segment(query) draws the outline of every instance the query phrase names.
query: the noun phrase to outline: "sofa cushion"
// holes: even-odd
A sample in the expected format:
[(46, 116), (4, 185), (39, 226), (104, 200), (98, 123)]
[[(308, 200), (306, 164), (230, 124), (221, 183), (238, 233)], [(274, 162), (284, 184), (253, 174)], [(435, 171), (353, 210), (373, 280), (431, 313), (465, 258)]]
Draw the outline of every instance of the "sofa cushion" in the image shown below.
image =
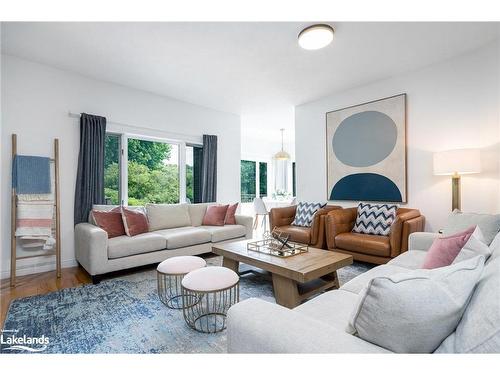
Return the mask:
[(291, 225), (288, 225), (284, 226), (278, 227), (278, 230), (282, 231), (289, 235), (290, 235), (290, 240), (293, 241), (305, 244), (309, 244), (311, 240), (311, 228), (307, 227), (302, 227)]
[(193, 227), (188, 227), (174, 228), (155, 231), (154, 233), (160, 235), (166, 239), (166, 249), (175, 249), (190, 246), (211, 242), (211, 234), (207, 231), (199, 227)]
[(427, 252), (419, 250), (409, 250), (394, 258), (387, 263), (389, 265), (396, 266), (408, 269), (415, 269), (422, 268), (423, 263)]
[(209, 232), (211, 236), (211, 242), (218, 242), (238, 238), (246, 236), (246, 230), (245, 226), (241, 225), (226, 225), (224, 226), (203, 226), (199, 227)]
[(477, 257), (449, 266), (429, 270), (423, 269), (411, 271), (386, 277), (378, 277), (373, 279), (360, 295), (358, 304), (354, 311), (348, 326), (347, 331), (367, 341), (398, 353), (432, 353), (455, 329), (459, 323), (464, 311), (483, 270), (484, 264), (484, 256)]
[(435, 352), (440, 353), (500, 353), (500, 258), (496, 258), (489, 261), (485, 268), (472, 297), (465, 311), (461, 320), (456, 329), (439, 347)]
[(139, 254), (166, 249), (166, 240), (164, 237), (154, 233), (149, 232), (130, 237), (125, 235), (125, 236), (116, 237), (108, 240), (108, 258), (111, 259), (124, 257)]
[(344, 330), (355, 307), (356, 307), (358, 299), (358, 295), (344, 290), (334, 290), (320, 295), (305, 303), (295, 308), (294, 310), (309, 317), (327, 324), (340, 330)]
[(408, 272), (408, 269), (400, 267), (394, 265), (390, 265), (386, 264), (373, 268), (366, 272), (358, 276), (341, 286), (340, 290), (348, 291), (357, 294), (361, 292), (364, 287), (366, 287), (371, 280), (376, 277), (389, 276), (400, 273), (404, 273)]
[(388, 236), (382, 236), (365, 234), (346, 232), (338, 234), (335, 238), (336, 247), (346, 250), (377, 256), (390, 257), (390, 242)]
[(487, 263), (492, 261), (497, 258), (500, 257), (500, 231), (489, 246), (491, 255), (487, 261)]
[(489, 245), (500, 230), (500, 214), (493, 215), (489, 214), (463, 213), (459, 210), (455, 210), (450, 215), (445, 226), (442, 231), (443, 235), (448, 235), (462, 231), (472, 226), (479, 226), (484, 236), (486, 244)]
[(187, 204), (147, 204), (146, 209), (149, 225), (149, 230), (152, 231), (163, 229), (191, 226), (191, 220), (190, 218)]
[(198, 203), (196, 204), (190, 204), (188, 205), (188, 209), (191, 221), (191, 225), (195, 227), (203, 225), (202, 224), (203, 218), (209, 205), (213, 205), (213, 203)]

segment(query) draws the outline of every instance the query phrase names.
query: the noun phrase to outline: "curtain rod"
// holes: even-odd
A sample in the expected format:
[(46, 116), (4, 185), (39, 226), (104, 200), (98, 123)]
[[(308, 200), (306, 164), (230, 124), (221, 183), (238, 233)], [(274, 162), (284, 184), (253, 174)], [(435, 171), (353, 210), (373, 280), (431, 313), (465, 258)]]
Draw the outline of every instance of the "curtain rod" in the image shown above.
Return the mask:
[[(175, 138), (178, 137), (178, 138), (183, 139), (189, 138), (194, 142), (198, 143), (196, 142), (198, 141), (193, 141), (196, 137), (195, 136), (191, 136), (179, 133), (165, 132), (163, 130), (155, 128), (149, 128), (147, 127), (134, 125), (125, 123), (113, 121), (106, 118), (106, 123), (122, 126), (151, 131), (155, 131), (167, 133), (169, 137)], [(81, 117), (81, 113), (74, 112), (70, 111), (68, 111), (68, 116), (74, 118), (79, 118)]]

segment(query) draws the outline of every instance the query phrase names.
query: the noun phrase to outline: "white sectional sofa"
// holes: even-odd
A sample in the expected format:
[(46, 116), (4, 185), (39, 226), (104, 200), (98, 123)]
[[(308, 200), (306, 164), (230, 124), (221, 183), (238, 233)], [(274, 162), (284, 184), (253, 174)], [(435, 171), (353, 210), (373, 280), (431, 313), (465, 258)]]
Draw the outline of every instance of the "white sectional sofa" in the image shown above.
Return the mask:
[[(108, 239), (107, 232), (95, 225), (90, 214), (89, 223), (80, 223), (75, 226), (75, 248), (77, 261), (92, 277), (95, 283), (99, 280), (99, 276), (111, 272), (160, 262), (170, 257), (181, 255), (195, 255), (211, 252), (212, 244), (243, 239), (252, 237), (252, 217), (236, 215), (236, 225), (212, 226), (203, 226), (202, 222), (207, 208), (210, 204), (201, 204), (149, 205), (145, 207), (133, 207), (144, 210), (147, 214), (150, 226), (150, 232), (131, 237), (121, 236)], [(110, 210), (117, 206), (108, 206), (96, 205), (93, 209), (102, 210)]]
[[(358, 295), (371, 279), (380, 276), (386, 276), (407, 272), (421, 267), (427, 250), (438, 234), (430, 233), (413, 233), (409, 240), (409, 251), (402, 254), (385, 265), (378, 266), (346, 283), (338, 290), (327, 292), (291, 310), (259, 299), (248, 299), (233, 306), (228, 313), (228, 352), (233, 353), (390, 353), (390, 351), (345, 332), (349, 320), (358, 302)], [(490, 246), (492, 254), (487, 261), (481, 277), (457, 328), (437, 349), (436, 353), (500, 353), (500, 234), (497, 234)]]

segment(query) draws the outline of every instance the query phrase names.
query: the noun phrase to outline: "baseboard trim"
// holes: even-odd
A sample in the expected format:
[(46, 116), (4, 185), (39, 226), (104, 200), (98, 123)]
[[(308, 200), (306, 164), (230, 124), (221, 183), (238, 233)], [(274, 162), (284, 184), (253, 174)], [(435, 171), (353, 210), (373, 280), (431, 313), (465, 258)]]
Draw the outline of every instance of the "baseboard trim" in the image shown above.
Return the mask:
[[(49, 262), (45, 262), (43, 263), (19, 266), (16, 271), (16, 276), (22, 276), (39, 273), (45, 272), (52, 271), (56, 269), (56, 264), (53, 261)], [(76, 259), (66, 260), (61, 262), (61, 267), (64, 268), (74, 267), (78, 265)], [(2, 270), (0, 274), (0, 279), (6, 279), (10, 277), (10, 269), (8, 270)]]

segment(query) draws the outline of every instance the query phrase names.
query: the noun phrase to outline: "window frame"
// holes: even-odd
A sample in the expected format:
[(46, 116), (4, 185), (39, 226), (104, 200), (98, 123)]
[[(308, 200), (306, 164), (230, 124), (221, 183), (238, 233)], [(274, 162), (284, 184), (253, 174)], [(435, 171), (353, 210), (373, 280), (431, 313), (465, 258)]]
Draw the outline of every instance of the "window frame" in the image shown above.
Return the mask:
[(112, 131), (108, 131), (105, 133), (115, 136), (119, 136), (120, 151), (119, 156), (119, 169), (120, 173), (119, 190), (119, 194), (121, 205), (128, 206), (128, 139), (134, 139), (146, 141), (166, 143), (178, 146), (178, 160), (179, 182), (179, 203), (186, 203), (186, 146), (203, 147), (202, 143), (190, 141), (187, 141), (165, 137), (152, 136), (134, 133)]
[[(269, 197), (269, 181), (270, 169), (271, 163), (267, 160), (262, 158), (248, 157), (242, 157), (240, 160), (240, 187), (241, 185), (241, 162), (246, 161), (255, 163), (255, 170), (256, 168), (255, 175), (255, 197), (263, 198), (264, 197)], [(262, 163), (266, 164), (266, 195), (262, 196), (260, 193), (260, 164)], [(240, 188), (240, 200), (243, 204), (242, 199), (242, 192)]]

